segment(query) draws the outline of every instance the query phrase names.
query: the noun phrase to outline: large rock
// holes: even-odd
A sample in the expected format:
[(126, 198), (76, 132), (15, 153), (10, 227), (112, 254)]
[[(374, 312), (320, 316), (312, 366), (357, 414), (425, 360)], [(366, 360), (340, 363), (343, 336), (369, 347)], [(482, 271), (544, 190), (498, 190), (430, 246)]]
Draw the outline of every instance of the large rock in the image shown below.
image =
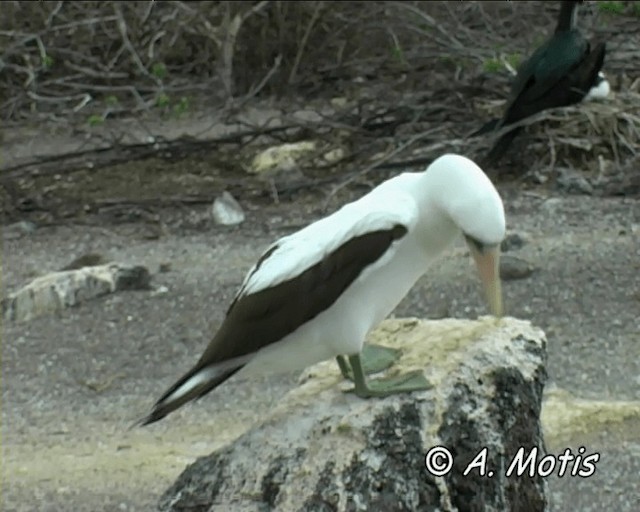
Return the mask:
[[(546, 341), (543, 333), (526, 322), (508, 318), (498, 320), (486, 317), (476, 321), (454, 320), (429, 321), (398, 319), (385, 321), (369, 341), (402, 348), (404, 356), (390, 372), (422, 368), (434, 387), (430, 391), (365, 400), (343, 391), (350, 387), (331, 360), (307, 369), (300, 386), (285, 396), (269, 417), (227, 446), (189, 466), (160, 500), (161, 511), (369, 511), (373, 512), (418, 511), (544, 511), (546, 503), (544, 478), (536, 476), (504, 476), (520, 447), (539, 449), (538, 461), (544, 454), (540, 414), (545, 375)], [(451, 471), (441, 477), (427, 472), (425, 454), (437, 446), (447, 447), (454, 459)], [(493, 476), (481, 476), (478, 465), (465, 477), (464, 470), (474, 458), (486, 447), (486, 468)]]

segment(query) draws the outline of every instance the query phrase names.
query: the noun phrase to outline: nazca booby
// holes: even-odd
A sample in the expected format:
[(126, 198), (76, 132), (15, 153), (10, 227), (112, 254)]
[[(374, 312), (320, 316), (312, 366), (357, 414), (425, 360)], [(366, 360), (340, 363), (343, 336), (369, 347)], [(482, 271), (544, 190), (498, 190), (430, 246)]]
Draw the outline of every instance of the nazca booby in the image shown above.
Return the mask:
[[(503, 128), (547, 109), (572, 105), (585, 100), (600, 98), (608, 95), (610, 87), (601, 71), (604, 61), (606, 50), (605, 43), (600, 43), (592, 49), (589, 42), (576, 27), (577, 15), (577, 6), (583, 1), (562, 1), (557, 24), (553, 35), (524, 62), (518, 68), (516, 76), (512, 84), (509, 99), (502, 118), (490, 121), (472, 135), (478, 135)], [(519, 126), (501, 136), (493, 146), (482, 163), (484, 165), (493, 165), (503, 156), (512, 141), (523, 128)]]
[(140, 424), (153, 423), (189, 401), (201, 397), (244, 367), (247, 375), (296, 370), (335, 356), (343, 374), (355, 382), (355, 393), (362, 398), (426, 389), (429, 385), (420, 371), (393, 378), (366, 379), (364, 375), (388, 367), (398, 354), (383, 347), (363, 346), (367, 334), (392, 311), (431, 264), (462, 234), (465, 238), (478, 268), (491, 311), (498, 316), (503, 313), (499, 272), (499, 245), (505, 236), (505, 216), (501, 198), (489, 179), (475, 163), (462, 155), (448, 154), (437, 158), (424, 172), (404, 173), (384, 182), (360, 199), (344, 206), (334, 213), (278, 240), (267, 249), (248, 273), (229, 309), (222, 324), (196, 365), (164, 393)]

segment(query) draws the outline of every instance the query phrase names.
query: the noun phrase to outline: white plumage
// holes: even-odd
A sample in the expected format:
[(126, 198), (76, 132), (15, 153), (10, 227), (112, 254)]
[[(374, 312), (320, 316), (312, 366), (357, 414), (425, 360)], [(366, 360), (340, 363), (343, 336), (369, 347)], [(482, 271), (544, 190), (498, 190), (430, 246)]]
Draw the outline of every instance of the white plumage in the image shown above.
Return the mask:
[(598, 73), (598, 78), (595, 85), (591, 88), (585, 97), (585, 101), (603, 99), (609, 96), (610, 92), (610, 83), (606, 79), (605, 75), (601, 72)]
[[(281, 238), (272, 245), (248, 273), (220, 330), (197, 365), (171, 388), (158, 402), (145, 423), (156, 421), (187, 401), (208, 392), (242, 366), (246, 375), (296, 370), (326, 359), (347, 354), (359, 367), (359, 354), (368, 333), (392, 311), (433, 262), (437, 260), (461, 233), (467, 237), (493, 309), (500, 312), (501, 304), (497, 263), (498, 246), (505, 234), (505, 220), (502, 202), (491, 182), (476, 164), (462, 156), (450, 154), (438, 158), (423, 172), (402, 174), (383, 183), (360, 199), (291, 235)], [(394, 228), (400, 230), (389, 235), (379, 255), (358, 269), (340, 292), (323, 289), (322, 279), (339, 279), (339, 264), (348, 265), (366, 259), (366, 237), (377, 232), (391, 233)], [(289, 321), (280, 309), (287, 303), (293, 310), (303, 300), (316, 305), (312, 313), (302, 310), (300, 322), (279, 338), (272, 339), (257, 327), (251, 331), (251, 323), (278, 328), (270, 319), (279, 318)], [(244, 350), (238, 343), (254, 343), (253, 336), (264, 335), (269, 340), (253, 351)], [(350, 241), (354, 241), (346, 262), (335, 254)], [(329, 306), (320, 306), (322, 293), (335, 293)], [(316, 272), (312, 282), (317, 289), (309, 289), (304, 272)], [(284, 283), (288, 296), (273, 291)], [(304, 291), (297, 292), (296, 278)]]
[(474, 162), (460, 155), (444, 155), (432, 163), (427, 171), (402, 174), (383, 183), (360, 199), (291, 235), (282, 238), (273, 245), (279, 246), (258, 269), (250, 271), (238, 295), (253, 293), (297, 276), (351, 238), (370, 232), (390, 228), (399, 222), (408, 228), (407, 235), (394, 243), (380, 259), (365, 269), (331, 307), (280, 341), (262, 349), (245, 367), (244, 374), (259, 374), (301, 369), (314, 363), (340, 355), (360, 352), (367, 334), (392, 311), (429, 267), (463, 231), (489, 245), (499, 244), (505, 233), (504, 211), (500, 197), (488, 178)]

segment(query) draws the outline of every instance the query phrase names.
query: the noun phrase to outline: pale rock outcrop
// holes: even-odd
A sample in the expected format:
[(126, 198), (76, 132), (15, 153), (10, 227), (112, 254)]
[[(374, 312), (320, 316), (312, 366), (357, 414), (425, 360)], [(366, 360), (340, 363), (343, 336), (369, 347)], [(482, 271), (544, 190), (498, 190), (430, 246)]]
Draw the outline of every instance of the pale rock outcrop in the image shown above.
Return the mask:
[[(357, 511), (384, 512), (409, 511), (544, 511), (546, 504), (544, 478), (536, 476), (506, 477), (505, 473), (520, 447), (539, 449), (538, 460), (544, 453), (540, 414), (545, 379), (546, 340), (543, 332), (526, 322), (511, 318), (497, 319), (486, 317), (476, 321), (397, 319), (386, 320), (370, 337), (369, 341), (403, 349), (403, 356), (388, 373), (423, 369), (434, 388), (423, 392), (365, 400), (343, 391), (351, 385), (343, 380), (334, 361), (326, 361), (304, 371), (300, 386), (284, 396), (269, 416), (230, 444), (189, 466), (160, 500), (161, 511), (275, 511), (290, 512)], [(437, 446), (447, 447), (454, 459), (451, 471), (440, 477), (429, 473), (425, 466), (425, 453)], [(486, 463), (493, 476), (481, 476), (477, 467), (465, 476), (462, 472), (486, 446)]]

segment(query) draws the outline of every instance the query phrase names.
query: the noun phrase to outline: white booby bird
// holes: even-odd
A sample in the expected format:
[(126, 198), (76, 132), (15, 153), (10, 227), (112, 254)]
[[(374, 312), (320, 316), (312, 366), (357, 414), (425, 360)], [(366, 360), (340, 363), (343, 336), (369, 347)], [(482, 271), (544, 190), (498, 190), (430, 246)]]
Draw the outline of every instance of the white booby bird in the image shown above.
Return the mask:
[[(496, 315), (502, 315), (502, 303), (499, 273), (499, 245), (505, 234), (505, 217), (501, 198), (489, 179), (475, 163), (463, 156), (448, 154), (438, 158), (423, 172), (405, 173), (386, 181), (358, 200), (290, 235), (282, 238), (268, 248), (249, 272), (229, 308), (222, 324), (197, 364), (164, 393), (140, 424), (153, 423), (189, 401), (201, 397), (243, 368), (247, 375), (296, 370), (335, 356), (343, 374), (355, 382), (355, 393), (362, 398), (426, 389), (428, 384), (420, 371), (389, 379), (366, 379), (364, 375), (387, 367), (397, 355), (383, 347), (363, 346), (367, 334), (392, 311), (427, 269), (461, 234), (465, 237), (478, 268), (491, 311)], [(370, 365), (366, 364), (369, 357), (375, 358)]]

